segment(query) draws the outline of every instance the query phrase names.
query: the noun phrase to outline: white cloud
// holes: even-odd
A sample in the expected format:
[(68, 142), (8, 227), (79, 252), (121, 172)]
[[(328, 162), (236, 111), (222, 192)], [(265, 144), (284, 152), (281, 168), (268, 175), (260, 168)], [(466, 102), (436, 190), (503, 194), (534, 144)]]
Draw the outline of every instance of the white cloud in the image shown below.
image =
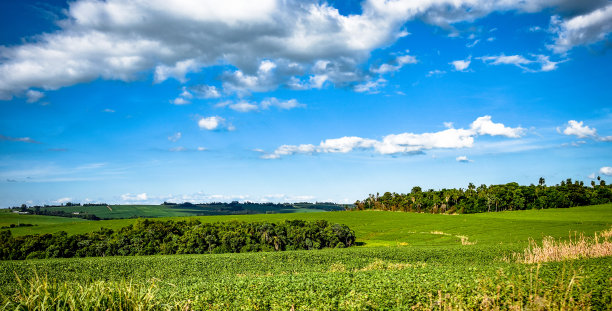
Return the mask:
[(196, 71), (202, 66), (193, 59), (186, 59), (188, 60), (178, 61), (172, 66), (163, 65), (159, 65), (155, 68), (154, 79), (156, 83), (161, 83), (169, 78), (173, 78), (183, 83), (187, 81), (185, 77), (187, 73)]
[(217, 87), (208, 85), (198, 85), (196, 86), (192, 86), (190, 89), (199, 97), (208, 99), (221, 97), (221, 93)]
[(474, 161), (467, 158), (469, 157), (465, 156), (458, 156), (457, 158), (456, 156), (456, 161), (458, 162), (467, 163), (472, 162)]
[(181, 97), (188, 99), (189, 99), (193, 98), (193, 94), (191, 94), (187, 88), (188, 87), (183, 87), (180, 96)]
[(174, 142), (178, 141), (182, 137), (182, 133), (180, 132), (178, 132), (173, 135), (169, 136), (168, 139), (169, 141)]
[(361, 93), (376, 94), (380, 92), (380, 88), (384, 87), (386, 84), (387, 80), (383, 79), (384, 78), (380, 78), (375, 81), (367, 81), (361, 84), (358, 84), (353, 87), (354, 91)]
[(529, 28), (529, 31), (532, 32), (538, 32), (544, 30), (541, 27), (537, 26), (533, 26)]
[(596, 178), (596, 174), (594, 173), (590, 173), (592, 174), (588, 175), (588, 178), (591, 179), (595, 179)]
[(55, 203), (59, 204), (68, 203), (66, 202), (71, 202), (72, 200), (72, 198), (68, 197), (63, 197), (65, 198), (61, 198), (55, 201)]
[(612, 142), (612, 136), (599, 136), (598, 135), (597, 140), (605, 142)]
[(254, 111), (259, 109), (258, 105), (250, 103), (247, 101), (242, 100), (236, 103), (230, 104), (229, 107), (231, 109), (240, 112), (247, 112)]
[(224, 107), (228, 107), (233, 110), (240, 112), (249, 112), (268, 109), (271, 107), (275, 107), (282, 110), (288, 110), (299, 107), (305, 106), (301, 104), (295, 99), (283, 100), (273, 97), (263, 99), (260, 103), (254, 102), (250, 102), (245, 100), (241, 100), (237, 102), (230, 101), (230, 100), (217, 103), (215, 107), (221, 108)]
[(298, 154), (331, 153), (347, 153), (356, 150), (371, 150), (381, 154), (408, 154), (421, 153), (425, 150), (436, 149), (457, 149), (473, 147), (475, 137), (479, 135), (502, 136), (513, 138), (520, 138), (526, 131), (520, 127), (515, 128), (507, 127), (500, 123), (493, 123), (490, 116), (484, 116), (476, 119), (471, 125), (469, 129), (454, 129), (450, 123), (447, 129), (438, 132), (417, 134), (413, 133), (390, 134), (380, 140), (370, 139), (353, 136), (321, 141), (319, 145), (306, 144), (296, 145), (285, 145), (281, 146), (271, 153), (261, 155), (265, 159), (277, 159), (283, 156)]
[(554, 39), (554, 43), (548, 46), (556, 53), (565, 53), (574, 47), (580, 45), (588, 45), (605, 39), (612, 31), (612, 4), (608, 1), (607, 5), (592, 11), (585, 14), (579, 15), (563, 21), (559, 16), (555, 16), (551, 17), (550, 30), (548, 30), (557, 36)]
[(573, 135), (579, 138), (593, 137), (597, 137), (597, 134), (596, 129), (590, 127), (586, 125), (584, 125), (583, 121), (570, 120), (567, 125), (565, 129), (563, 130), (563, 134), (568, 135)]
[(197, 146), (197, 151), (204, 151), (208, 150), (204, 147), (199, 146), (198, 148)]
[(183, 105), (190, 104), (190, 101), (187, 100), (182, 97), (178, 97), (171, 102), (175, 105)]
[(33, 103), (38, 101), (45, 96), (43, 92), (38, 91), (34, 90), (28, 90), (26, 93), (26, 101), (29, 103)]
[(443, 71), (436, 69), (437, 70), (432, 70), (428, 72), (426, 76), (428, 77), (437, 76), (441, 76), (447, 73), (445, 72), (447, 71)]
[(148, 198), (147, 193), (144, 193), (136, 194), (127, 193), (120, 196), (123, 201), (144, 201), (148, 200)]
[(469, 66), (471, 62), (470, 58), (465, 60), (456, 60), (451, 62), (451, 63), (454, 67), (456, 71), (465, 71)]
[(601, 169), (600, 167), (599, 173), (604, 175), (611, 176), (612, 176), (612, 167), (602, 167)]
[[(328, 84), (343, 86), (357, 84), (372, 79), (358, 69), (374, 50), (388, 46), (407, 33), (403, 27), (407, 21), (418, 19), (430, 24), (437, 25), (454, 33), (453, 24), (472, 21), (496, 11), (538, 12), (552, 8), (568, 18), (552, 24), (556, 37), (552, 49), (557, 52), (566, 51), (577, 45), (582, 45), (605, 39), (610, 30), (612, 6), (606, 1), (547, 0), (512, 1), (504, 0), (445, 0), (407, 1), (363, 0), (360, 14), (344, 15), (325, 2), (317, 1), (236, 0), (218, 1), (211, 0), (170, 2), (166, 1), (74, 0), (65, 12), (66, 19), (58, 22), (60, 30), (33, 37), (22, 44), (3, 48), (0, 67), (0, 99), (9, 99), (33, 89), (50, 90), (98, 79), (130, 81), (142, 77), (142, 73), (154, 72), (155, 83), (172, 78), (185, 82), (188, 74), (215, 66), (226, 66), (234, 68), (222, 76), (224, 91), (242, 94), (272, 90), (283, 84), (293, 88), (320, 88)], [(378, 67), (377, 71), (388, 72), (396, 67)], [(409, 56), (397, 63), (413, 61)], [(322, 61), (325, 67), (317, 66)]]
[(297, 153), (304, 154), (311, 154), (316, 151), (316, 147), (311, 144), (304, 144), (302, 145), (283, 145), (276, 149), (273, 153), (267, 154), (262, 155), (261, 158), (266, 159), (277, 159), (283, 156), (297, 154)]
[(198, 122), (198, 126), (202, 129), (211, 130), (223, 130), (223, 129), (231, 131), (235, 129), (234, 126), (227, 122), (224, 118), (217, 116), (211, 116), (209, 117), (205, 117), (201, 118)]
[(415, 64), (418, 62), (415, 56), (409, 55), (401, 55), (396, 57), (391, 63), (387, 63), (383, 64), (376, 68), (372, 68), (371, 71), (378, 74), (384, 74), (399, 71), (404, 65), (409, 64)]
[(172, 152), (180, 152), (187, 151), (187, 148), (186, 148), (182, 146), (177, 146), (179, 147), (173, 147), (169, 149), (168, 150)]
[(110, 113), (115, 113), (115, 110), (107, 108), (103, 110), (103, 112)]
[(565, 60), (555, 62), (550, 61), (550, 57), (545, 55), (531, 55), (534, 59), (528, 59), (523, 56), (519, 55), (513, 55), (507, 56), (503, 54), (496, 56), (487, 56), (479, 57), (483, 62), (489, 65), (513, 65), (522, 69), (528, 72), (544, 72), (551, 71), (557, 69), (557, 64), (561, 63), (567, 61)]
[(480, 135), (487, 135), (496, 136), (500, 135), (512, 138), (516, 138), (521, 137), (525, 133), (525, 129), (518, 127), (515, 128), (507, 127), (500, 123), (495, 123), (491, 121), (491, 116), (484, 116), (478, 118), (472, 123), (470, 127)]
[(301, 104), (295, 99), (285, 100), (285, 101), (277, 99), (278, 98), (270, 97), (272, 98), (268, 98), (264, 99), (261, 103), (261, 107), (264, 109), (268, 109), (270, 107), (276, 107), (279, 109), (289, 110), (295, 108), (305, 106)]

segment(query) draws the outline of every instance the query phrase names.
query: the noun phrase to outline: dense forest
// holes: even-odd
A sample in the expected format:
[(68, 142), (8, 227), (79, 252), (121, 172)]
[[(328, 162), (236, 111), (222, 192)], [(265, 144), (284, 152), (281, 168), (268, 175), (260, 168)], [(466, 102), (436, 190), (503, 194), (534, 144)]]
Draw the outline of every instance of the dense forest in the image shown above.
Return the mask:
[(63, 258), (76, 257), (145, 255), (164, 254), (191, 254), (299, 250), (319, 249), (329, 247), (349, 247), (355, 244), (355, 233), (345, 225), (329, 223), (323, 220), (309, 222), (300, 220), (287, 220), (281, 223), (253, 222), (230, 222), (202, 223), (198, 220), (178, 221), (153, 221), (145, 219), (116, 231), (103, 228), (98, 231), (84, 234), (68, 235), (64, 232), (13, 237), (10, 230), (0, 230), (0, 259)]
[(378, 210), (435, 213), (475, 213), (499, 211), (556, 208), (566, 208), (576, 206), (603, 204), (612, 202), (612, 187), (608, 185), (598, 177), (598, 182), (592, 181), (589, 187), (581, 181), (574, 181), (568, 179), (554, 186), (546, 186), (544, 178), (540, 178), (538, 185), (522, 186), (515, 182), (499, 185), (481, 185), (477, 187), (471, 182), (467, 188), (434, 190), (423, 191), (419, 186), (412, 188), (410, 193), (402, 194), (386, 192), (382, 196), (370, 194), (368, 198), (354, 203), (356, 210), (365, 210), (369, 209)]

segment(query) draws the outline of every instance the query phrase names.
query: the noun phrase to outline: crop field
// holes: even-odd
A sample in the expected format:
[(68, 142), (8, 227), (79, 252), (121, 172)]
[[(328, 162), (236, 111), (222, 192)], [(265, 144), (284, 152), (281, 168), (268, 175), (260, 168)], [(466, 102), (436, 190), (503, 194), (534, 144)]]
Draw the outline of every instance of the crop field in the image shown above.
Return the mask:
[[(374, 211), (196, 217), (204, 223), (230, 220), (279, 222), (286, 219), (323, 220), (345, 224), (356, 232), (358, 246), (342, 249), (202, 255), (170, 255), (30, 260), (0, 262), (0, 291), (5, 309), (14, 309), (19, 305), (25, 309), (42, 304), (78, 309), (206, 309), (235, 310), (270, 309), (277, 310), (452, 309), (523, 309), (610, 310), (612, 306), (612, 257), (582, 258), (571, 260), (524, 263), (518, 259), (527, 247), (542, 244), (542, 239), (551, 235), (556, 241), (572, 241), (581, 235), (590, 237), (612, 228), (612, 204), (575, 208), (475, 214), (471, 215), (440, 215)], [(0, 224), (27, 222), (37, 226), (10, 229), (15, 235), (56, 232), (60, 229), (72, 234), (95, 231), (101, 227), (117, 229), (136, 221), (132, 219), (100, 221), (71, 220), (63, 224), (30, 215), (8, 215), (1, 213)]]
[[(241, 215), (256, 214), (285, 213), (299, 213), (320, 212), (328, 210), (344, 210), (344, 206), (339, 204), (327, 203), (262, 204), (252, 203), (239, 203), (235, 204), (213, 203), (205, 204), (173, 204), (151, 205), (76, 205), (58, 206), (38, 207), (38, 211), (52, 214), (42, 214), (46, 216), (58, 216), (51, 213), (57, 212), (67, 214), (72, 214), (76, 218), (80, 215), (94, 215), (102, 219), (121, 219), (143, 217), (151, 218), (166, 217), (202, 216), (221, 215)], [(37, 209), (30, 207), (28, 211), (32, 212)]]

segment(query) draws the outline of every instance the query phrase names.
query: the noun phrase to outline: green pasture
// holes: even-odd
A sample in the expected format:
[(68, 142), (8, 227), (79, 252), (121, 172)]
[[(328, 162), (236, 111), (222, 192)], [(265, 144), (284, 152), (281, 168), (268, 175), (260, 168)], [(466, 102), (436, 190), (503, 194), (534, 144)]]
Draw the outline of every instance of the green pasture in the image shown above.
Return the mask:
[(143, 217), (153, 218), (162, 217), (204, 216), (219, 215), (244, 214), (288, 213), (297, 213), (320, 212), (324, 211), (323, 208), (340, 208), (340, 206), (331, 206), (328, 204), (303, 204), (298, 203), (291, 205), (272, 205), (272, 206), (253, 204), (241, 204), (239, 210), (234, 210), (222, 205), (210, 204), (201, 206), (197, 205), (186, 206), (182, 205), (120, 205), (86, 206), (61, 206), (45, 207), (45, 211), (60, 211), (72, 214), (72, 213), (91, 214), (103, 219), (121, 219)]
[[(486, 310), (513, 309), (546, 310), (610, 310), (612, 303), (612, 257), (607, 257), (538, 264), (524, 264), (511, 260), (512, 254), (522, 252), (531, 239), (539, 242), (544, 235), (562, 239), (581, 233), (592, 236), (594, 232), (609, 229), (612, 225), (612, 204), (576, 208), (460, 215), (447, 215), (373, 211), (197, 217), (200, 221), (282, 221), (286, 219), (324, 220), (346, 224), (355, 231), (360, 246), (343, 249), (225, 254), (113, 257), (30, 260), (0, 262), (0, 291), (8, 309), (16, 309), (18, 300), (24, 310), (51, 301), (60, 301), (70, 295), (76, 309), (118, 308), (110, 302), (117, 301), (110, 293), (137, 292), (133, 297), (122, 300), (129, 305), (123, 309), (286, 310), (403, 310), (412, 308), (421, 310), (478, 309)], [(103, 227), (117, 229), (137, 220), (131, 219), (100, 221), (85, 221), (73, 219), (62, 224), (29, 215), (6, 215), (0, 212), (0, 223), (26, 221), (39, 226), (10, 229), (14, 234), (49, 233), (64, 230), (71, 234), (93, 231)], [(462, 245), (460, 236), (466, 236), (471, 245)], [(24, 280), (20, 288), (16, 275)]]
[[(469, 242), (479, 245), (511, 244), (526, 245), (530, 239), (540, 240), (545, 236), (552, 236), (556, 238), (567, 238), (576, 231), (591, 235), (596, 231), (612, 226), (612, 204), (604, 205), (558, 209), (518, 211), (460, 215), (428, 214), (380, 211), (353, 211), (285, 214), (266, 214), (192, 217), (204, 222), (212, 222), (233, 220), (246, 221), (269, 221), (276, 222), (288, 219), (319, 220), (323, 219), (333, 223), (347, 224), (357, 234), (357, 242), (365, 246), (412, 246), (455, 245), (461, 242), (460, 236), (466, 236)], [(119, 229), (132, 223), (137, 219), (122, 219), (98, 221), (84, 221), (79, 219), (28, 215), (18, 215), (11, 213), (0, 213), (0, 224), (7, 225), (18, 222), (36, 224), (36, 226), (10, 229), (14, 235), (45, 233), (53, 233), (59, 231), (65, 231), (70, 234), (90, 232), (103, 228)], [(182, 220), (187, 218), (169, 217), (160, 219)]]

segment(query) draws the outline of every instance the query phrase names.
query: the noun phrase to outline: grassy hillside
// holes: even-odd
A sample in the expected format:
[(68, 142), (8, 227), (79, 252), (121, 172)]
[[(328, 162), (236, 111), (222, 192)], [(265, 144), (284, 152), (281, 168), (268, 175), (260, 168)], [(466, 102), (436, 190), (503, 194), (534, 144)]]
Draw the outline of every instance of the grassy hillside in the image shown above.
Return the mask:
[(344, 206), (331, 203), (304, 203), (282, 204), (262, 203), (264, 204), (252, 203), (243, 203), (233, 202), (229, 203), (189, 204), (190, 203), (178, 204), (148, 205), (93, 205), (83, 206), (79, 205), (61, 206), (35, 207), (29, 207), (28, 211), (33, 214), (38, 214), (39, 212), (51, 214), (55, 212), (67, 215), (76, 214), (75, 217), (81, 217), (85, 215), (94, 215), (102, 219), (119, 219), (143, 217), (152, 218), (165, 217), (228, 215), (268, 214), (273, 213), (302, 213), (344, 210)]
[[(211, 222), (232, 220), (249, 221), (281, 221), (287, 219), (297, 219), (312, 220), (323, 219), (330, 222), (346, 224), (357, 233), (357, 241), (367, 246), (390, 246), (405, 244), (416, 246), (423, 245), (452, 245), (460, 242), (459, 236), (467, 236), (469, 241), (484, 245), (504, 243), (509, 244), (518, 243), (525, 246), (529, 238), (540, 239), (545, 236), (552, 236), (558, 238), (567, 238), (571, 232), (578, 231), (589, 234), (612, 225), (612, 204), (562, 209), (536, 210), (460, 215), (423, 214), (396, 212), (374, 211), (282, 214), (267, 214), (193, 217), (203, 222)], [(64, 222), (54, 222), (54, 220), (64, 218), (54, 217), (47, 221), (45, 216), (21, 215), (0, 213), (0, 224), (7, 224), (21, 222), (36, 224), (37, 226), (10, 229), (16, 235), (43, 233), (52, 233), (62, 230), (70, 234), (90, 232), (102, 228), (118, 229), (137, 221), (134, 219), (125, 219), (98, 221), (86, 221), (75, 219), (68, 219)], [(182, 219), (177, 217), (159, 218), (162, 219)], [(446, 234), (435, 234), (430, 232), (441, 232)]]
[[(75, 300), (83, 303), (77, 309), (89, 306), (96, 301), (109, 308), (118, 308), (106, 304), (111, 293), (141, 293), (125, 299), (134, 307), (217, 309), (226, 310), (245, 309), (312, 310), (415, 309), (569, 309), (609, 309), (612, 304), (612, 257), (608, 257), (533, 264), (518, 263), (512, 257), (513, 253), (523, 252), (530, 238), (540, 241), (544, 235), (568, 239), (572, 232), (582, 232), (589, 235), (612, 227), (612, 204), (577, 208), (466, 215), (441, 215), (367, 211), (322, 213), (198, 217), (199, 221), (245, 220), (280, 221), (286, 219), (323, 219), (346, 224), (353, 229), (362, 245), (346, 249), (258, 253), (55, 259), (0, 262), (0, 290), (7, 300), (19, 287), (14, 274), (34, 283), (25, 283), (22, 295), (35, 302), (37, 298), (56, 295), (75, 295)], [(79, 222), (63, 224), (42, 224), (38, 226), (12, 229), (18, 235), (30, 230), (52, 232), (60, 228), (72, 233), (91, 231), (101, 227), (119, 228), (134, 221), (129, 219)]]

